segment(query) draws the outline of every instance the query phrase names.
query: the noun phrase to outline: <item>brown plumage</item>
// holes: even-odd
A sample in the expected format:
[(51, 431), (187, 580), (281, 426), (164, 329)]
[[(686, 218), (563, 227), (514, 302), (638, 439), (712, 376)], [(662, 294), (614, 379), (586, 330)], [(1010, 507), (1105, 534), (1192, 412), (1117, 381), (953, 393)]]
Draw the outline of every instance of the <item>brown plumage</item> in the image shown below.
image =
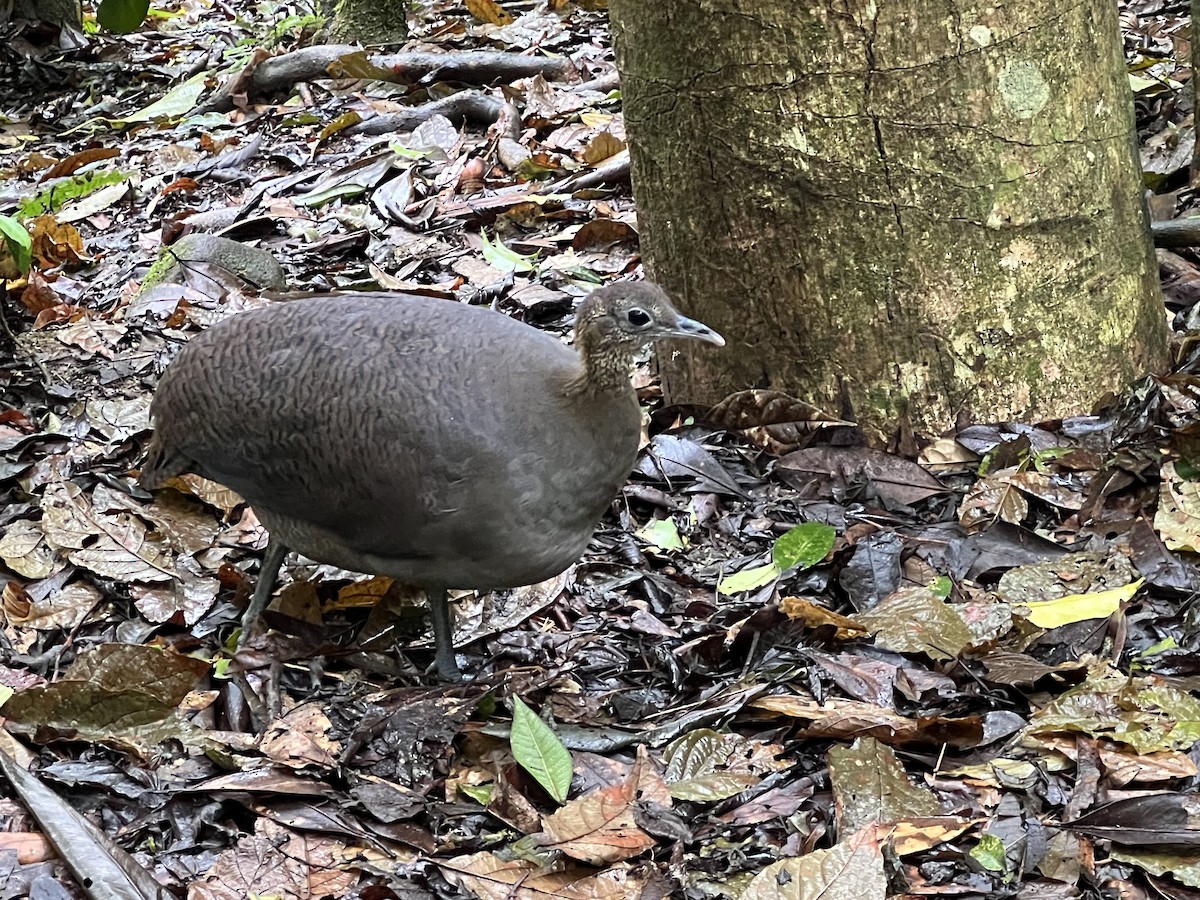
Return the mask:
[(581, 555), (600, 518), (631, 470), (638, 444), (639, 410), (628, 376), (635, 353), (651, 339), (688, 336), (723, 345), (717, 333), (677, 313), (659, 287), (642, 282), (615, 284), (592, 292), (579, 311), (575, 338), (578, 354), (551, 336), (490, 310), (434, 299), (392, 298), (385, 294), (354, 294), (288, 302), (234, 316), (192, 339), (162, 377), (151, 410), (156, 430), (140, 481), (150, 488), (181, 472), (193, 472), (233, 488), (248, 501), (271, 534), (262, 572), (243, 625), (247, 629), (266, 604), (286, 549), (351, 570), (387, 575), (428, 590), (441, 677), (457, 678), (445, 589), (502, 588), (533, 583), (561, 572)]

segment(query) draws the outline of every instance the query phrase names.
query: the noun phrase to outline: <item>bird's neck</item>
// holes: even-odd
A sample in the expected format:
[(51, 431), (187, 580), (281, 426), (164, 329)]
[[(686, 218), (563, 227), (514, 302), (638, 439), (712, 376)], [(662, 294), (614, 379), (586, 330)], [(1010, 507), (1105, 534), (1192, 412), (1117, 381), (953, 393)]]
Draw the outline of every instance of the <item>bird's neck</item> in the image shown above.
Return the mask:
[(586, 333), (576, 333), (575, 347), (580, 356), (580, 368), (578, 374), (567, 383), (567, 394), (573, 396), (588, 393), (619, 393), (631, 390), (630, 376), (633, 365), (633, 355), (623, 347), (604, 347), (592, 346)]

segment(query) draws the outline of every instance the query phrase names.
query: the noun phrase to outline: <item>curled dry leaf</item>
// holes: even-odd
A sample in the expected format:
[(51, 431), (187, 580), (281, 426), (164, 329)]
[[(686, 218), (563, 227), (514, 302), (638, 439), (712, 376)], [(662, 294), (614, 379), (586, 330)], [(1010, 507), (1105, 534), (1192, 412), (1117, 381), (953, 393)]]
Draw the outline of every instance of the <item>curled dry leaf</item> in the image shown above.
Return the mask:
[(905, 819), (935, 817), (943, 813), (942, 805), (932, 792), (911, 782), (894, 750), (871, 738), (861, 738), (848, 747), (832, 747), (828, 755), (830, 781), (834, 794), (839, 834), (851, 833), (873, 823), (892, 823)]
[(816, 851), (801, 857), (781, 860), (768, 866), (754, 877), (742, 895), (742, 900), (883, 900), (887, 895), (887, 877), (884, 870), (882, 852), (876, 826), (868, 826), (832, 848)]
[(344, 896), (359, 882), (360, 874), (356, 869), (343, 866), (342, 843), (320, 835), (298, 833), (285, 828), (268, 818), (258, 818), (254, 835), (244, 835), (234, 848), (224, 851), (204, 877), (190, 885), (189, 896), (193, 900), (233, 900), (237, 898), (273, 896), (282, 900), (306, 900), (313, 897)]
[(572, 867), (549, 871), (535, 862), (522, 859), (503, 859), (493, 852), (481, 852), (449, 860), (439, 860), (438, 864), (444, 876), (452, 883), (484, 900), (623, 900), (642, 896), (643, 877), (622, 864), (597, 873), (592, 870)]
[(646, 753), (644, 746), (640, 746), (638, 758), (627, 779), (622, 783), (594, 791), (568, 803), (561, 809), (544, 820), (545, 838), (542, 845), (561, 851), (571, 857), (593, 865), (607, 864), (634, 857), (654, 846), (655, 842), (635, 821), (634, 804), (641, 799), (670, 807), (670, 801), (666, 785)]
[(39, 523), (28, 520), (19, 520), (8, 526), (0, 540), (0, 557), (8, 568), (25, 578), (34, 579), (44, 579), (64, 567), (64, 561), (46, 541), (46, 536)]
[(173, 568), (165, 547), (148, 539), (145, 527), (137, 518), (127, 512), (112, 514), (93, 505), (80, 487), (72, 482), (66, 481), (48, 485), (42, 498), (43, 526), (48, 542), (71, 562), (104, 576), (125, 581), (159, 582), (169, 580), (173, 575)]
[(767, 390), (746, 390), (731, 394), (711, 409), (706, 418), (715, 425), (743, 432), (751, 439), (773, 453), (782, 455), (808, 444), (815, 433), (824, 428), (841, 426), (852, 427), (853, 423), (837, 419), (814, 406), (782, 392)]

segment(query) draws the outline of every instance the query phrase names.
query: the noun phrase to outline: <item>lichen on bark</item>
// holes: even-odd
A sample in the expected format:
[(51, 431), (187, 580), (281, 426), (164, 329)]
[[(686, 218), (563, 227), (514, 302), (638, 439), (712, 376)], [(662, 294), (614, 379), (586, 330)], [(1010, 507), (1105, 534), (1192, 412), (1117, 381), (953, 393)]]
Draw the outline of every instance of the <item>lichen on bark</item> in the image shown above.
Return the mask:
[(1088, 0), (1066, 7), (1043, 0), (983, 8), (958, 0), (889, 0), (857, 6), (763, 0), (757, 3), (612, 0), (644, 253), (652, 272), (689, 311), (727, 332), (732, 344), (720, 355), (689, 348), (662, 363), (671, 396), (713, 402), (731, 390), (759, 385), (782, 389), (836, 412), (842, 387), (870, 432), (882, 439), (904, 409), (925, 433), (939, 433), (964, 413), (972, 419), (1043, 418), (1087, 409), (1101, 395), (1165, 361), (1165, 332), (1153, 254), (1144, 224), (1129, 97), (1114, 11), (1105, 0)]

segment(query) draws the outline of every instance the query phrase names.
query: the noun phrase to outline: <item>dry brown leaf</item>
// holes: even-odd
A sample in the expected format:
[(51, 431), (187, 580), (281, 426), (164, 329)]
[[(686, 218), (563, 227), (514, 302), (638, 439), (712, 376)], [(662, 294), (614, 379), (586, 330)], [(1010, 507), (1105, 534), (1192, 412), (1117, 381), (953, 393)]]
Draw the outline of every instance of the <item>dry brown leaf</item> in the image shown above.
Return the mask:
[(931, 473), (952, 473), (964, 471), (977, 464), (980, 459), (979, 455), (960, 444), (952, 438), (938, 438), (922, 450), (918, 462)]
[(807, 737), (836, 740), (850, 740), (868, 735), (889, 746), (902, 746), (911, 744), (930, 745), (944, 742), (957, 746), (973, 746), (982, 736), (982, 723), (976, 717), (923, 719), (907, 718), (889, 709), (863, 702), (831, 698), (822, 703), (810, 697), (780, 694), (757, 698), (749, 702), (749, 707), (808, 721), (808, 725), (798, 732)]
[(174, 568), (164, 545), (148, 540), (144, 524), (128, 512), (111, 513), (96, 508), (80, 487), (72, 482), (58, 482), (47, 486), (41, 504), (43, 515), (42, 523), (48, 543), (72, 562), (103, 576), (126, 581), (158, 582), (170, 580), (174, 575)]
[(582, 160), (591, 165), (595, 165), (616, 155), (626, 149), (626, 143), (618, 137), (607, 131), (602, 131), (593, 137), (587, 144), (582, 153)]
[(780, 611), (791, 619), (799, 622), (809, 628), (816, 628), (824, 626), (831, 626), (835, 628), (835, 637), (839, 640), (850, 640), (863, 637), (869, 633), (867, 627), (852, 619), (838, 614), (811, 600), (788, 596), (780, 601)]
[[(1095, 746), (1103, 768), (1106, 783), (1120, 788), (1133, 783), (1150, 784), (1194, 777), (1198, 771), (1196, 763), (1185, 752), (1166, 750), (1141, 753), (1106, 741), (1098, 741)], [(1079, 743), (1074, 735), (1048, 735), (1040, 738), (1040, 742), (1046, 749), (1058, 752), (1068, 759), (1077, 760)]]
[(532, 861), (520, 859), (502, 859), (494, 853), (487, 851), (453, 859), (436, 861), (447, 880), (459, 887), (472, 892), (482, 900), (628, 900), (642, 896), (643, 878), (624, 865), (614, 866), (598, 873), (580, 868), (570, 868), (548, 872)]
[(76, 265), (82, 262), (85, 256), (83, 241), (81, 234), (72, 224), (59, 222), (53, 215), (43, 215), (34, 219), (30, 225), (33, 258), (38, 268), (48, 270), (65, 263)]
[(360, 873), (351, 867), (339, 868), (342, 844), (327, 837), (290, 831), (267, 818), (259, 818), (256, 824), (256, 834), (243, 836), (235, 848), (222, 852), (205, 876), (189, 885), (188, 900), (244, 900), (248, 897), (274, 897), (280, 900), (311, 900), (315, 897), (343, 896), (360, 881)]
[(784, 859), (770, 865), (756, 875), (741, 896), (743, 900), (883, 900), (887, 895), (887, 880), (876, 826), (868, 826), (832, 848), (814, 851), (802, 857)]
[(89, 164), (99, 161), (119, 157), (121, 152), (118, 148), (97, 146), (75, 153), (56, 163), (38, 180), (43, 183), (52, 179), (66, 177), (73, 174)]
[(341, 747), (340, 743), (330, 737), (332, 722), (317, 703), (307, 703), (293, 710), (283, 717), (271, 723), (263, 737), (260, 748), (265, 756), (285, 766), (298, 769), (313, 765), (330, 768), (336, 766)]
[(621, 784), (599, 789), (567, 803), (557, 812), (545, 818), (544, 827), (547, 838), (543, 844), (581, 861), (595, 865), (617, 862), (637, 855), (655, 846), (655, 841), (635, 823), (633, 804), (639, 799), (648, 799), (665, 806), (671, 804), (666, 786), (646, 754), (643, 747), (639, 747), (639, 756), (628, 778)]
[(107, 322), (96, 321), (88, 317), (84, 317), (52, 333), (55, 338), (65, 345), (78, 347), (88, 353), (110, 359), (117, 357), (117, 343), (128, 333), (125, 326)]
[(807, 444), (815, 433), (823, 428), (854, 425), (831, 416), (814, 406), (782, 392), (767, 390), (744, 390), (729, 395), (710, 410), (706, 418), (714, 424), (739, 431), (772, 453), (781, 456)]
[(895, 852), (902, 856), (921, 852), (950, 841), (964, 833), (974, 824), (972, 820), (966, 818), (953, 816), (939, 816), (926, 818), (916, 818), (898, 821), (892, 826), (890, 839)]
[(33, 268), (28, 274), (28, 283), (19, 295), (21, 304), (28, 310), (36, 315), (62, 307), (69, 309), (75, 309), (70, 305), (65, 303), (56, 291), (53, 286), (37, 268)]

